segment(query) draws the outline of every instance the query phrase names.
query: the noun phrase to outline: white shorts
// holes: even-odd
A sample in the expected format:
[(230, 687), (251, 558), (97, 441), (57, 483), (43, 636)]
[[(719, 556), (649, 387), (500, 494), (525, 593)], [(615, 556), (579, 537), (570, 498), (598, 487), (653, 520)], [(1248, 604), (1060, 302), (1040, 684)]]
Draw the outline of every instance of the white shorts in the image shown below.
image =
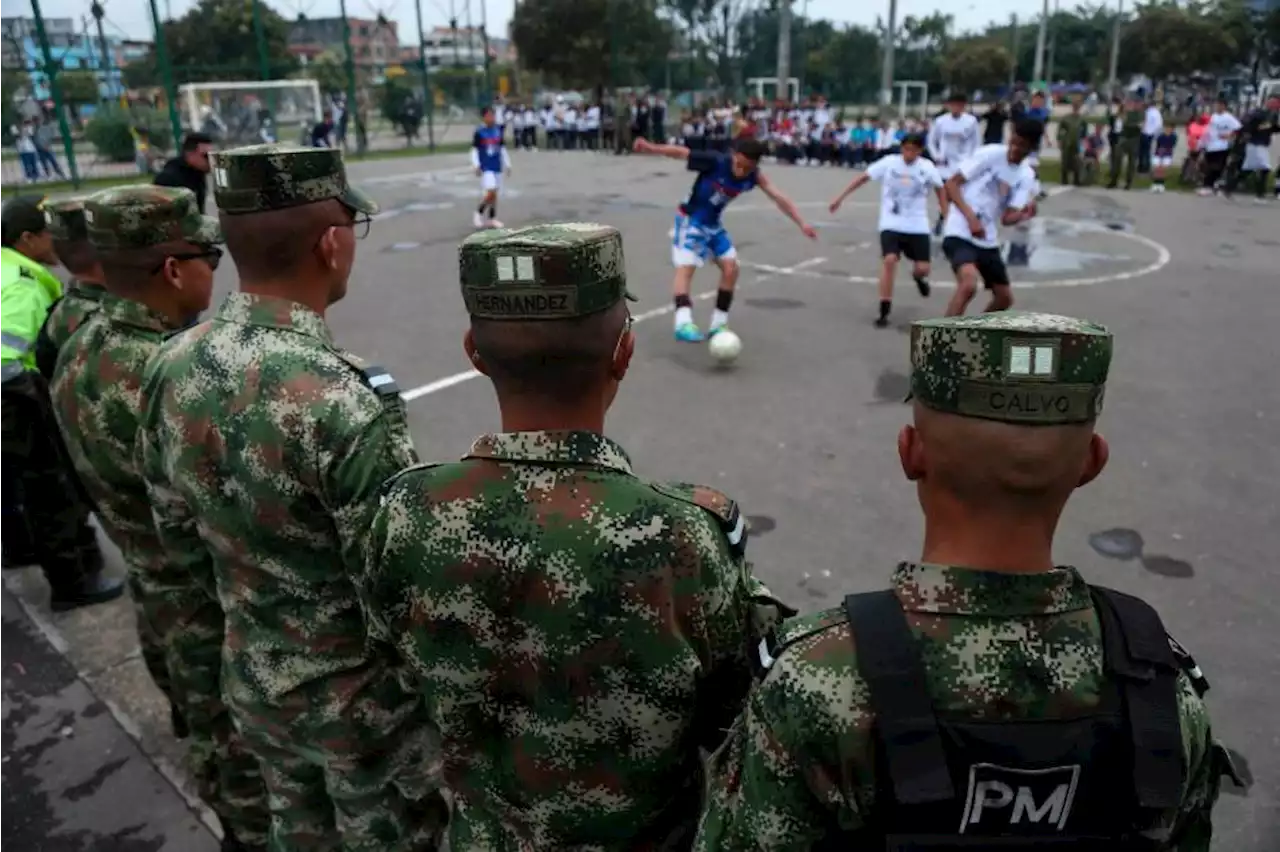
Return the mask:
[(1158, 168), (1166, 168), (1172, 166), (1173, 158), (1169, 156), (1153, 156), (1152, 161), (1152, 166)]
[(1245, 154), (1241, 168), (1242, 171), (1269, 171), (1271, 167), (1269, 147), (1261, 145), (1247, 144), (1245, 150)]
[(484, 171), (481, 176), (481, 187), (484, 192), (501, 190), (502, 176), (501, 172), (496, 172)]
[(959, 170), (959, 166), (947, 165), (936, 165), (936, 169), (944, 181), (948, 180)]

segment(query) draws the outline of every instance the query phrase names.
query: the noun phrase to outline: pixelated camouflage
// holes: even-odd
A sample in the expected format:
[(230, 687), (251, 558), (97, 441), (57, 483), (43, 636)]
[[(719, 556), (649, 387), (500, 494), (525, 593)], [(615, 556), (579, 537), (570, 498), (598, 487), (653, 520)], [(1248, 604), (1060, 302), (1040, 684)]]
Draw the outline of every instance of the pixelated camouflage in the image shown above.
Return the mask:
[(70, 198), (45, 202), (42, 206), (49, 231), (55, 240), (73, 241), (87, 240), (88, 236), (84, 213), (84, 202), (87, 196)]
[(473, 317), (501, 320), (554, 320), (581, 317), (607, 309), (623, 298), (634, 300), (626, 287), (626, 273), (621, 234), (611, 226), (592, 223), (551, 223), (520, 228), (479, 231), (463, 241), (459, 253), (461, 287), (467, 311)]
[(220, 211), (227, 214), (255, 213), (288, 208), (336, 198), (352, 210), (371, 215), (379, 211), (379, 205), (364, 192), (348, 183), (341, 150), (277, 144), (268, 144), (236, 148), (210, 154), (216, 203)]
[(1083, 320), (1047, 314), (1019, 312), (998, 312), (924, 320), (911, 323), (911, 397), (933, 410), (1012, 423), (1052, 425), (1093, 421), (1100, 414), (1112, 351), (1112, 336), (1105, 327)]
[(372, 633), (396, 645), (407, 660), (443, 742), (445, 784), (455, 795), (450, 841), (451, 849), (682, 849), (690, 843), (701, 796), (700, 748), (714, 748), (742, 706), (754, 672), (747, 653), (787, 610), (771, 598), (742, 559), (743, 519), (732, 501), (713, 489), (684, 485), (655, 486), (635, 477), (624, 449), (594, 431), (507, 433), (481, 436), (461, 463), (413, 467), (389, 483), (373, 522), (364, 586)]
[(212, 245), (222, 242), (222, 234), (216, 218), (202, 215), (197, 206), (195, 196), (189, 189), (147, 185), (134, 185), (103, 190), (88, 197), (84, 205), (89, 241), (100, 251), (137, 249), (166, 243), (186, 241), (200, 245)]
[[(807, 850), (820, 845), (830, 831), (852, 832), (874, 823), (877, 810), (875, 724), (868, 687), (856, 664), (856, 651), (844, 608), (836, 608), (786, 622), (772, 666), (749, 700), (747, 710), (713, 760), (710, 793), (695, 849), (701, 852), (728, 849)], [(1105, 681), (1101, 632), (1087, 584), (1074, 568), (1058, 568), (1048, 573), (1011, 575), (949, 566), (903, 564), (894, 572), (893, 585), (928, 672), (928, 688), (936, 711), (978, 720), (1038, 720), (1088, 714), (1099, 706)], [(1169, 830), (1184, 837), (1199, 837), (1217, 797), (1219, 769), (1215, 759), (1207, 710), (1186, 675), (1180, 675), (1177, 700), (1188, 779), (1180, 808), (1161, 815), (1155, 837)], [(1179, 852), (1208, 852), (1208, 832), (1200, 840), (1178, 844)]]
[[(222, 615), (211, 589), (206, 591), (183, 563), (170, 559), (159, 539), (137, 449), (137, 435), (142, 412), (141, 383), (146, 364), (178, 324), (132, 300), (110, 296), (85, 321), (61, 348), (51, 387), (51, 397), (69, 455), (106, 534), (120, 550), (126, 564), (144, 662), (159, 687), (182, 712), (192, 735), (191, 759), (202, 797), (241, 841), (264, 849), (269, 822), (266, 794), (255, 759), (246, 759), (221, 701), (217, 672), (222, 643)], [(213, 678), (205, 671), (212, 664)]]
[(50, 310), (37, 341), (36, 357), (38, 369), (51, 382), (58, 354), (72, 335), (86, 319), (99, 309), (104, 301), (113, 298), (103, 287), (73, 278), (67, 285), (65, 294)]
[(143, 461), (161, 536), (171, 559), (192, 567), (219, 595), (226, 618), (222, 676), (223, 696), (253, 751), (261, 758), (272, 807), (272, 842), (284, 849), (402, 850), (430, 848), (443, 826), (421, 700), (399, 688), (394, 653), (369, 639), (353, 579), (361, 572), (364, 540), (383, 480), (416, 460), (399, 393), (369, 378), (361, 361), (337, 348), (323, 317), (298, 303), (236, 292), (227, 298), (213, 318), (171, 339), (150, 362), (144, 380)]

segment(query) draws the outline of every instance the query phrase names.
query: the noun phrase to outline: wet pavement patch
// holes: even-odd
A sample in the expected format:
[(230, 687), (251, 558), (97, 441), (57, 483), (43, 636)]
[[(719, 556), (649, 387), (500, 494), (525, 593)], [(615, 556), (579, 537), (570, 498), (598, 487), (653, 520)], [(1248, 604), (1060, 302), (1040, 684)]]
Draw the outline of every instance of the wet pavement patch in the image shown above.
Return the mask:
[(1091, 534), (1088, 539), (1091, 547), (1102, 556), (1126, 561), (1134, 559), (1141, 555), (1144, 544), (1142, 536), (1135, 530), (1124, 528), (1114, 528)]
[(744, 299), (745, 304), (758, 308), (769, 310), (781, 310), (798, 308), (804, 306), (806, 302), (796, 299), (781, 297), (757, 297)]
[(904, 403), (910, 388), (910, 381), (907, 375), (896, 371), (884, 370), (877, 376), (874, 394), (877, 402), (898, 403)]
[(1143, 557), (1141, 563), (1146, 570), (1159, 576), (1182, 579), (1194, 576), (1194, 568), (1187, 562), (1166, 556), (1153, 555)]
[(754, 536), (766, 534), (776, 528), (776, 522), (772, 517), (765, 515), (749, 515), (745, 517), (748, 524), (749, 533)]

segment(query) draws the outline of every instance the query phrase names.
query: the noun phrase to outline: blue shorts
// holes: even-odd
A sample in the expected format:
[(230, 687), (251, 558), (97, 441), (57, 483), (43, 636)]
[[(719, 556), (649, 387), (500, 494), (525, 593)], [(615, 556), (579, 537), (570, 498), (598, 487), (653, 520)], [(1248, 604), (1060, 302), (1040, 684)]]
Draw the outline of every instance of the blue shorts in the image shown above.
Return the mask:
[(693, 223), (686, 215), (678, 213), (675, 217), (672, 245), (672, 262), (675, 267), (702, 267), (708, 255), (718, 259), (731, 260), (737, 257), (736, 250), (727, 232), (721, 227), (711, 228)]

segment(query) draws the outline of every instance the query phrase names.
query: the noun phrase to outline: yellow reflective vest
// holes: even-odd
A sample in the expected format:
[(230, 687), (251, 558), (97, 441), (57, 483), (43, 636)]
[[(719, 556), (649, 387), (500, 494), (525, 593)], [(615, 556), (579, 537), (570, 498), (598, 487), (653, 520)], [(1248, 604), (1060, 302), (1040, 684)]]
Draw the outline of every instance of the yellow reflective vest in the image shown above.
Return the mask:
[(42, 265), (11, 248), (0, 248), (0, 361), (3, 381), (7, 382), (35, 368), (35, 343), (40, 330), (52, 306), (62, 297), (63, 284)]

